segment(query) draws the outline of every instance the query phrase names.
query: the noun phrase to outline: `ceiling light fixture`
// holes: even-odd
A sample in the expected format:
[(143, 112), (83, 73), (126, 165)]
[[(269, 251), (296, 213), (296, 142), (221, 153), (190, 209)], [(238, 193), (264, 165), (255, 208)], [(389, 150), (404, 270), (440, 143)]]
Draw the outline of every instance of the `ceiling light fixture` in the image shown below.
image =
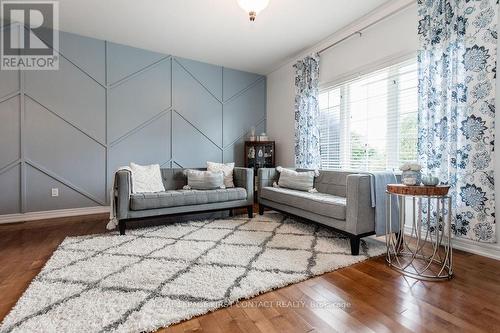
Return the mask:
[(237, 0), (240, 7), (248, 13), (250, 21), (254, 22), (257, 15), (257, 14), (267, 7), (269, 3), (269, 0)]

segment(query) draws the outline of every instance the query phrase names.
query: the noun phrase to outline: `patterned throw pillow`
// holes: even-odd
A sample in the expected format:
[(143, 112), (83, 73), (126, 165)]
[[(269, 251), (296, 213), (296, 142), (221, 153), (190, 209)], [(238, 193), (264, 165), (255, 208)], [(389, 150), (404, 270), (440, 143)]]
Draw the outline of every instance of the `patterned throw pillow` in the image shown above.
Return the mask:
[(216, 172), (222, 171), (224, 174), (224, 184), (226, 188), (231, 188), (235, 187), (233, 180), (233, 174), (235, 163), (225, 163), (227, 164), (212, 162), (207, 162), (207, 171)]
[(161, 167), (157, 164), (142, 166), (134, 163), (130, 163), (131, 175), (132, 189), (132, 193), (142, 193), (161, 192), (165, 191), (162, 179), (160, 168)]
[(318, 191), (314, 187), (314, 178), (320, 175), (318, 170), (310, 171), (298, 172), (294, 170), (287, 169), (280, 167), (275, 168), (280, 174), (278, 184), (273, 184), (273, 186), (286, 188), (298, 190), (303, 191), (307, 191), (313, 193)]
[(224, 183), (224, 175), (222, 171), (216, 172), (187, 169), (183, 172), (187, 177), (187, 185), (182, 188), (186, 190), (193, 189), (200, 190), (221, 189), (225, 188)]

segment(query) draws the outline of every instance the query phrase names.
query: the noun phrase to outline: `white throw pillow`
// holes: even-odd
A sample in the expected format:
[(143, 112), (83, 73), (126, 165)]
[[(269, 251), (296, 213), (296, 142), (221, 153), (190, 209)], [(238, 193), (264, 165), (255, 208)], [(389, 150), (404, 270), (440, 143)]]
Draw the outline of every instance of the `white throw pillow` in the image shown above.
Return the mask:
[(227, 163), (225, 164), (213, 162), (207, 162), (207, 171), (216, 172), (222, 171), (224, 175), (224, 184), (226, 188), (231, 188), (235, 187), (233, 179), (233, 174), (235, 163)]
[(303, 191), (307, 191), (313, 193), (318, 192), (314, 187), (314, 178), (320, 175), (318, 170), (312, 171), (307, 171), (299, 172), (278, 166), (276, 169), (280, 174), (278, 184), (272, 184), (274, 186), (292, 189)]
[(132, 186), (132, 193), (142, 193), (161, 192), (165, 191), (160, 170), (160, 166), (157, 164), (142, 166), (134, 163), (130, 163)]

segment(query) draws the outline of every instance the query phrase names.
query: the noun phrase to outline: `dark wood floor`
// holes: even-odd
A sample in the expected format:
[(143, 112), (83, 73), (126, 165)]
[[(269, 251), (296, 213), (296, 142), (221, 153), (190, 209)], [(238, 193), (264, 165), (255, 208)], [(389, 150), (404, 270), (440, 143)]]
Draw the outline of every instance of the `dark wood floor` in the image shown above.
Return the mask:
[[(161, 332), (328, 332), (411, 332), (500, 332), (500, 261), (495, 260), (455, 250), (454, 259), (455, 278), (447, 282), (423, 282), (401, 276), (386, 266), (383, 258), (379, 257), (259, 296), (251, 300), (195, 318), (162, 330)], [(6, 315), (63, 239), (67, 236), (71, 236), (105, 232), (106, 215), (96, 215), (8, 225), (0, 225), (0, 320)], [(338, 306), (324, 306), (331, 303)]]

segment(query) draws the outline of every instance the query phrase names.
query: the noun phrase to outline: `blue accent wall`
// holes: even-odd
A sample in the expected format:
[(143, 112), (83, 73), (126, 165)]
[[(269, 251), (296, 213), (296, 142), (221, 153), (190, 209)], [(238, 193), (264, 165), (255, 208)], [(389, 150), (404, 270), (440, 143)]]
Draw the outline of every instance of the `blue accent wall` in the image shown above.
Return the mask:
[[(107, 205), (113, 172), (118, 167), (133, 162), (144, 164), (158, 163), (164, 167), (204, 167), (207, 160), (243, 164), (243, 141), (253, 125), (259, 133), (265, 131), (266, 103), (266, 82), (263, 76), (67, 33), (60, 32), (59, 71), (0, 71), (0, 215), (5, 214)], [(53, 186), (59, 188), (59, 197), (50, 197)]]

